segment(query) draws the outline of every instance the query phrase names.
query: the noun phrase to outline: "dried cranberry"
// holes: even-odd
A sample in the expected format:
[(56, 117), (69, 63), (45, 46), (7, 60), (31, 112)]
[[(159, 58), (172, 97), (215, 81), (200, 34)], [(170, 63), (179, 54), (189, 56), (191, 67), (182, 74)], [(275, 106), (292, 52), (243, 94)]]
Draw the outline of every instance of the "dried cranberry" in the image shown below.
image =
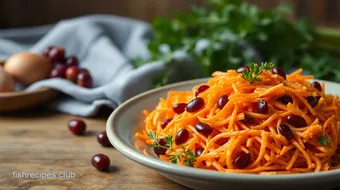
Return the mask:
[(178, 114), (180, 114), (184, 112), (187, 105), (186, 103), (178, 103), (180, 104), (175, 104), (173, 107), (173, 111)]
[(281, 135), (282, 135), (288, 140), (292, 139), (293, 138), (293, 134), (291, 129), (290, 128), (290, 127), (285, 124), (281, 123), (278, 128)]
[(213, 130), (210, 126), (210, 125), (203, 123), (200, 122), (195, 125), (195, 129), (200, 133), (206, 136), (210, 135), (213, 131)]
[(68, 127), (71, 132), (77, 135), (83, 135), (86, 129), (86, 125), (84, 121), (82, 120), (77, 119), (73, 119), (68, 122)]
[(257, 104), (257, 112), (263, 114), (267, 114), (269, 109), (268, 108), (268, 102), (265, 100), (260, 100)]
[(76, 56), (70, 56), (66, 58), (65, 64), (68, 66), (78, 66), (79, 62)]
[(47, 56), (50, 60), (53, 63), (57, 62), (64, 63), (65, 56), (65, 52), (64, 48), (60, 47), (54, 47), (50, 49)]
[(272, 73), (277, 74), (279, 75), (285, 79), (286, 79), (286, 74), (282, 69), (278, 67), (275, 67), (272, 69)]
[(276, 99), (278, 101), (284, 104), (292, 103), (293, 101), (291, 97), (287, 95), (283, 95), (285, 96), (282, 96)]
[(186, 111), (189, 112), (195, 112), (201, 109), (204, 105), (204, 99), (199, 97), (198, 97), (194, 99), (189, 102), (186, 107)]
[(49, 78), (65, 78), (67, 66), (64, 65), (60, 63), (57, 63), (51, 72), (49, 76)]
[(161, 128), (164, 129), (172, 120), (172, 118), (164, 120), (161, 122)]
[(288, 117), (287, 115), (287, 120), (289, 124), (294, 126), (295, 127), (299, 128), (306, 127), (307, 125), (306, 121), (305, 120), (305, 119), (300, 116), (296, 115), (289, 115)]
[(242, 169), (246, 168), (249, 164), (251, 159), (250, 158), (250, 154), (244, 153), (246, 152), (241, 151), (236, 157), (233, 164), (236, 168), (241, 169)]
[(109, 157), (103, 154), (97, 154), (93, 156), (91, 160), (92, 165), (100, 171), (108, 171), (110, 166), (110, 161)]
[(319, 82), (315, 81), (311, 83), (313, 87), (317, 89), (317, 90), (321, 92), (322, 88), (321, 90), (321, 86)]
[[(168, 148), (159, 147), (155, 147), (153, 150), (154, 152), (157, 156), (164, 155), (166, 153), (167, 149)], [(165, 143), (164, 139), (159, 139), (158, 142), (159, 145), (166, 147), (168, 147), (164, 145), (166, 145), (166, 141)]]
[(74, 65), (73, 65), (71, 66), (70, 66), (66, 69), (65, 76), (67, 80), (74, 82), (76, 82), (79, 72), (79, 70), (78, 66)]
[(54, 48), (54, 46), (50, 46), (46, 48), (42, 51), (42, 55), (46, 57), (47, 57), (50, 51), (50, 50)]
[(247, 65), (243, 66), (237, 69), (236, 72), (238, 73), (242, 73), (246, 70), (249, 71), (249, 67), (250, 66)]
[(77, 77), (77, 85), (85, 88), (92, 88), (93, 82), (92, 78), (89, 74), (84, 72), (80, 72)]
[(320, 98), (320, 96), (308, 96), (306, 99), (307, 102), (309, 103), (311, 107), (315, 107), (317, 104)]
[(112, 145), (109, 140), (107, 136), (107, 135), (106, 131), (104, 131), (102, 132), (97, 135), (97, 139), (98, 143), (105, 147), (111, 147)]
[(338, 145), (336, 151), (336, 153), (340, 153), (340, 145)]
[(225, 105), (229, 102), (228, 95), (223, 95), (221, 96), (220, 96), (217, 102), (217, 106), (219, 109), (223, 109)]
[(202, 85), (199, 87), (198, 88), (195, 92), (195, 95), (197, 98), (198, 94), (199, 94), (203, 92), (209, 88), (209, 86), (207, 85)]
[(196, 147), (198, 148), (195, 148), (195, 156), (197, 156), (197, 157), (201, 155), (203, 153), (204, 149), (205, 148), (200, 147)]
[(256, 123), (255, 119), (250, 116), (246, 114), (244, 116), (244, 120), (241, 121), (244, 123), (251, 124), (255, 124)]
[(175, 144), (178, 145), (185, 143), (189, 136), (189, 131), (186, 129), (183, 129), (179, 130), (176, 136), (175, 140)]
[(80, 68), (79, 73), (85, 73), (90, 75), (89, 71), (85, 68)]

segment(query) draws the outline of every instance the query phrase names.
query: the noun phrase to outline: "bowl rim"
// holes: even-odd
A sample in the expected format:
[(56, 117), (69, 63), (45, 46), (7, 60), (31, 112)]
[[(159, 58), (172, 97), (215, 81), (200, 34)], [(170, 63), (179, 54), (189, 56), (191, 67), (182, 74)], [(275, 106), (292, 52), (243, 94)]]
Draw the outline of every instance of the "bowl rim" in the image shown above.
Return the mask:
[[(109, 117), (106, 124), (106, 129), (108, 137), (113, 146), (126, 157), (138, 163), (143, 165), (165, 173), (171, 173), (182, 176), (193, 178), (218, 181), (226, 181), (260, 183), (264, 183), (263, 180), (267, 180), (265, 183), (287, 182), (298, 181), (302, 182), (321, 181), (334, 180), (337, 175), (340, 180), (340, 169), (331, 170), (329, 171), (294, 174), (259, 175), (259, 174), (230, 173), (226, 173), (210, 170), (188, 167), (170, 163), (145, 155), (135, 150), (128, 145), (124, 143), (120, 135), (116, 133), (114, 123), (121, 113), (128, 109), (133, 104), (144, 99), (149, 95), (154, 94), (176, 87), (181, 87), (205, 82), (210, 78), (204, 78), (202, 79), (196, 79), (172, 84), (147, 91), (131, 98), (126, 101), (113, 111)], [(334, 82), (322, 80), (316, 80), (321, 82), (332, 83), (340, 86), (340, 84)]]

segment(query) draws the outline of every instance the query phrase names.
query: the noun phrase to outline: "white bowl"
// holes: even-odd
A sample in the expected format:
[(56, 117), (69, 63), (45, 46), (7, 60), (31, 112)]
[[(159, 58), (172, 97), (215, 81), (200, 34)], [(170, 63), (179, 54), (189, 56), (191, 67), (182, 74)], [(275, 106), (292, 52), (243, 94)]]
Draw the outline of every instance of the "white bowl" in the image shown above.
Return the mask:
[[(295, 174), (266, 175), (226, 173), (188, 167), (165, 162), (152, 155), (147, 155), (142, 152), (143, 146), (134, 137), (135, 132), (141, 129), (144, 117), (142, 111), (146, 109), (151, 110), (156, 106), (160, 97), (166, 97), (168, 90), (175, 90), (180, 91), (187, 90), (191, 90), (193, 86), (206, 82), (209, 79), (198, 79), (174, 84), (155, 89), (144, 93), (134, 97), (124, 103), (115, 110), (108, 119), (106, 129), (108, 137), (113, 146), (124, 155), (134, 161), (158, 171), (162, 175), (182, 185), (195, 189), (226, 189), (231, 190), (252, 189), (267, 190), (295, 189), (300, 190), (304, 189), (309, 190), (313, 190), (330, 189), (340, 184), (340, 169), (324, 172), (315, 173)], [(329, 93), (340, 95), (340, 84), (332, 82), (323, 81), (326, 85), (326, 92)]]

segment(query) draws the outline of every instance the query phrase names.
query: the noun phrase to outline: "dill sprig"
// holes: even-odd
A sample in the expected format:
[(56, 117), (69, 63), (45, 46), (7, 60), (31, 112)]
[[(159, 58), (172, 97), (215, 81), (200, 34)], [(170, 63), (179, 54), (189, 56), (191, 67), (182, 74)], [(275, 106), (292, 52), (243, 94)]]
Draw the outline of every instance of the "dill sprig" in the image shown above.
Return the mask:
[(242, 73), (242, 78), (249, 81), (251, 85), (252, 84), (255, 82), (260, 81), (262, 80), (259, 77), (259, 76), (264, 70), (268, 70), (274, 67), (274, 65), (275, 64), (266, 62), (261, 64), (253, 63), (248, 65), (249, 69), (245, 69)]
[(329, 141), (327, 137), (328, 136), (319, 136), (317, 140), (320, 145), (323, 146), (327, 146), (329, 142)]
[(194, 164), (196, 160), (196, 156), (192, 150), (187, 150), (182, 143), (182, 146), (181, 144), (182, 150), (183, 151), (178, 151), (173, 148), (174, 141), (172, 140), (172, 136), (170, 135), (164, 137), (164, 142), (167, 144), (163, 145), (159, 144), (159, 140), (155, 132), (151, 131), (150, 131), (148, 135), (149, 138), (155, 141), (155, 143), (148, 146), (147, 149), (149, 150), (153, 148), (163, 148), (168, 150), (172, 150), (174, 153), (174, 154), (169, 156), (169, 161), (175, 164), (176, 164), (181, 161), (183, 160), (183, 161), (186, 165), (187, 166), (193, 167)]

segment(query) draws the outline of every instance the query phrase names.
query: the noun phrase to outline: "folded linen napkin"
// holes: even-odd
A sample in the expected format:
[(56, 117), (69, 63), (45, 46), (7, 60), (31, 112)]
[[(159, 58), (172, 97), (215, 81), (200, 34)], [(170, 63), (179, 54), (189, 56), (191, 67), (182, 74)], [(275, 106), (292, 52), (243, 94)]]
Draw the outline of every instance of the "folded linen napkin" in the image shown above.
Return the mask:
[(152, 87), (152, 76), (165, 70), (164, 66), (162, 62), (155, 62), (136, 69), (129, 63), (129, 59), (137, 56), (148, 57), (148, 52), (146, 46), (146, 41), (151, 35), (150, 26), (145, 22), (120, 17), (103, 15), (92, 15), (78, 18), (61, 21), (55, 25), (51, 25), (31, 28), (11, 29), (0, 30), (0, 59), (4, 59), (17, 52), (29, 50), (33, 52), (40, 53), (48, 46), (53, 45), (64, 47), (68, 55), (75, 55), (79, 58), (80, 66), (89, 70), (93, 79), (94, 88), (88, 89), (80, 87), (66, 80), (60, 79), (49, 79), (36, 82), (24, 90), (31, 90), (39, 88), (43, 86), (53, 88), (62, 92), (67, 96), (62, 96), (47, 105), (51, 109), (75, 115), (84, 116), (92, 116), (96, 114), (101, 106), (105, 105), (114, 109), (121, 103), (127, 99)]

